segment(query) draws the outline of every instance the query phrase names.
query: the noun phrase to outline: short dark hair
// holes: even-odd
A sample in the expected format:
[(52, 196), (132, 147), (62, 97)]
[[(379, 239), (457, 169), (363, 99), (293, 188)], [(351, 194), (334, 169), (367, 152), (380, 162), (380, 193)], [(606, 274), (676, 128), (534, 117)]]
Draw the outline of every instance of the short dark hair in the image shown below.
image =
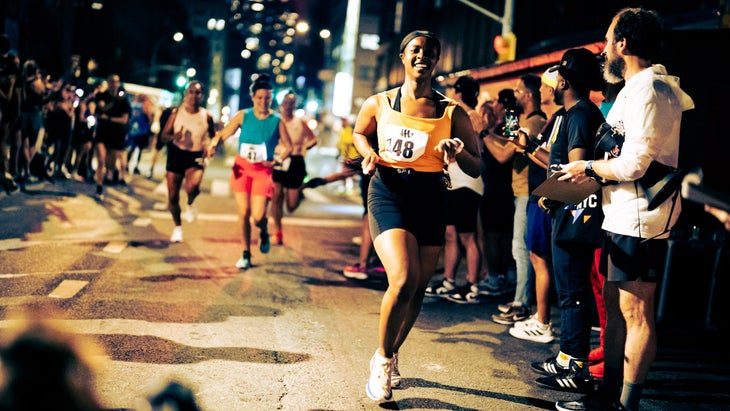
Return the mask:
[(634, 55), (640, 58), (648, 61), (652, 61), (659, 56), (662, 48), (664, 30), (663, 25), (657, 12), (640, 8), (624, 8), (618, 12), (614, 18), (616, 22), (613, 33), (615, 41), (626, 39), (626, 48)]
[(540, 93), (540, 89), (542, 82), (541, 77), (536, 74), (528, 73), (521, 76), (520, 79), (528, 90), (531, 92), (533, 100), (538, 103), (538, 108), (541, 98)]

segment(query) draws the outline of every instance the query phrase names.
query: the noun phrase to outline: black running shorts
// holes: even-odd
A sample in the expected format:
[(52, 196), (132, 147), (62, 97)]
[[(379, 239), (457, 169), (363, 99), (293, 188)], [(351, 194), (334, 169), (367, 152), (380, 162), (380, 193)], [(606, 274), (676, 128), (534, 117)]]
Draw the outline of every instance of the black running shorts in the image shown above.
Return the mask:
[(403, 229), (413, 234), (416, 238), (420, 246), (442, 246), (444, 242), (446, 219), (446, 188), (442, 180), (443, 172), (419, 172), (404, 170), (399, 170), (383, 166), (379, 166), (370, 183), (368, 194), (368, 200), (369, 222), (372, 238), (376, 238), (382, 233), (391, 229)]

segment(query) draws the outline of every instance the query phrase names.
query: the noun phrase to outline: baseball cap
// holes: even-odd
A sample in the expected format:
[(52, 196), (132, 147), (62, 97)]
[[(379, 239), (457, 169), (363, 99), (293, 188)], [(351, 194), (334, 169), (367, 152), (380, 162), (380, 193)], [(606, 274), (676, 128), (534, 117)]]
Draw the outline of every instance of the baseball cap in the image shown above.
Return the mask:
[(596, 56), (592, 52), (585, 48), (576, 48), (568, 50), (564, 53), (558, 66), (554, 66), (547, 70), (551, 72), (557, 71), (566, 79), (570, 82), (579, 83), (586, 86), (591, 90), (602, 90), (603, 84), (601, 70)]
[(557, 87), (557, 71), (560, 66), (556, 65), (549, 68), (542, 74), (541, 79), (543, 83), (550, 87), (554, 89)]
[(516, 98), (513, 89), (506, 88), (508, 89), (503, 89), (499, 91), (497, 100), (504, 105), (506, 109), (516, 110)]
[(477, 99), (480, 89), (479, 82), (468, 76), (460, 76), (457, 80), (453, 86), (455, 91), (462, 94), (462, 99), (465, 103), (471, 107), (475, 107), (477, 103)]

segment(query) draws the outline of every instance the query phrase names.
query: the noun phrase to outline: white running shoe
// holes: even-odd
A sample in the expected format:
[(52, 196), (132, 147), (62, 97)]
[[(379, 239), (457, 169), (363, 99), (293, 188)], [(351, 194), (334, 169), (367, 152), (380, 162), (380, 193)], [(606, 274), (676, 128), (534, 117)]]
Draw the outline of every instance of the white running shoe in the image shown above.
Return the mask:
[(369, 398), (375, 401), (386, 401), (392, 399), (391, 377), (393, 369), (393, 360), (382, 356), (376, 351), (370, 362), (370, 376), (366, 386), (366, 393)]
[(522, 328), (530, 325), (530, 323), (534, 321), (538, 321), (537, 319), (538, 314), (534, 313), (526, 319), (521, 321), (518, 321), (513, 324), (513, 327), (518, 328)]
[(398, 366), (398, 353), (394, 353), (393, 356), (393, 366), (391, 376), (391, 387), (394, 388), (398, 388), (400, 385), (401, 381), (401, 377)]
[(197, 220), (198, 212), (196, 208), (192, 205), (188, 205), (185, 212), (184, 216), (187, 222), (191, 223)]
[(245, 270), (250, 269), (251, 265), (250, 257), (242, 257), (236, 262), (235, 266), (240, 269)]
[(170, 238), (170, 242), (175, 243), (179, 243), (183, 242), (183, 234), (182, 227), (180, 226), (175, 226), (173, 230)]
[(541, 324), (536, 318), (529, 321), (523, 326), (519, 328), (515, 327), (509, 328), (509, 334), (516, 338), (541, 343), (551, 343), (554, 339), (551, 324)]

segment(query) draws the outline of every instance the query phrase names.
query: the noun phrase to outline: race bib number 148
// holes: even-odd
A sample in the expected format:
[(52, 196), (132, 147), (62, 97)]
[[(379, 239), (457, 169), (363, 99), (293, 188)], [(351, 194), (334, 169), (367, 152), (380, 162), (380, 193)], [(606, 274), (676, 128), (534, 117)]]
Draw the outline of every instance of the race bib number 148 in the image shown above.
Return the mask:
[(424, 154), (429, 135), (427, 133), (402, 126), (389, 124), (386, 127), (385, 133), (386, 151), (389, 157), (395, 160), (406, 162), (413, 162)]

